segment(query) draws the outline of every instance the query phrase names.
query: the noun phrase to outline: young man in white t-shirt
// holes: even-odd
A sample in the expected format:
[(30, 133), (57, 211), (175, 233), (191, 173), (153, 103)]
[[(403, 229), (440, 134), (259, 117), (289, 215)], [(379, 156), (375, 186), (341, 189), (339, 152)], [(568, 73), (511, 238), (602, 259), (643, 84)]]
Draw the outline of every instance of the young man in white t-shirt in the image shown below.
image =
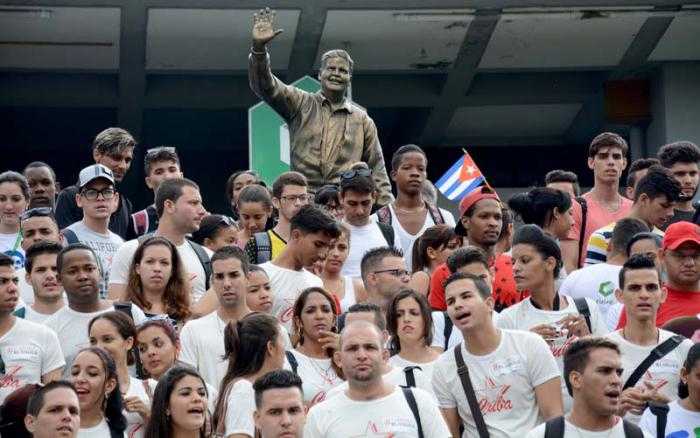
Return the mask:
[(292, 218), (291, 225), (290, 238), (285, 248), (279, 256), (271, 261), (260, 265), (267, 273), (274, 296), (271, 313), (289, 332), (292, 322), (292, 312), (294, 304), (301, 291), (309, 287), (324, 287), (321, 279), (303, 268), (311, 266), (317, 261), (324, 258), (331, 242), (341, 234), (338, 222), (318, 207), (311, 205), (306, 205)]
[[(194, 304), (205, 294), (207, 287), (206, 271), (203, 262), (197, 255), (196, 248), (205, 252), (207, 256), (211, 257), (211, 251), (196, 244), (187, 239), (188, 235), (198, 230), (202, 219), (206, 215), (198, 185), (189, 179), (183, 178), (175, 178), (162, 181), (156, 192), (155, 203), (159, 218), (159, 223), (154, 235), (166, 237), (175, 245), (192, 286), (191, 299)], [(118, 251), (112, 263), (109, 287), (109, 298), (115, 300), (123, 300), (126, 296), (126, 289), (132, 260), (139, 243), (139, 239), (134, 239), (123, 244)]]
[[(21, 225), (23, 236), (21, 245), (26, 254), (29, 247), (38, 242), (44, 240), (60, 244), (62, 244), (58, 226), (53, 215), (53, 210), (47, 207), (40, 207), (38, 208), (33, 208), (24, 212), (21, 217)], [(28, 282), (26, 276), (26, 271), (24, 268), (17, 271), (19, 277), (20, 299), (27, 305), (34, 303), (34, 295), (32, 287)]]
[(303, 400), (302, 387), (302, 382), (299, 376), (288, 370), (275, 370), (264, 375), (256, 380), (253, 385), (256, 409), (254, 413), (254, 419), (256, 427), (260, 432), (261, 438), (302, 438), (306, 415), (306, 411)]
[(55, 334), (43, 326), (16, 317), (12, 314), (19, 296), (18, 285), (18, 278), (14, 268), (14, 260), (8, 256), (0, 253), (0, 356), (2, 360), (0, 386), (0, 404), (4, 401), (5, 397), (25, 384), (40, 383), (47, 383), (60, 377), (65, 363), (58, 340)]
[[(382, 334), (375, 324), (365, 321), (353, 321), (345, 327), (340, 337), (340, 350), (335, 352), (335, 361), (340, 364), (348, 383), (348, 390), (311, 407), (304, 430), (304, 438), (327, 438), (361, 436), (415, 437), (421, 429), (425, 438), (447, 438), (451, 435), (434, 401), (429, 394), (417, 388), (403, 389), (385, 381), (382, 372), (383, 364), (387, 362), (389, 354), (383, 345), (384, 341)], [(410, 407), (411, 399), (417, 412)]]
[(434, 390), (443, 415), (454, 438), (459, 436), (460, 423), (464, 425), (463, 438), (478, 436), (477, 428), (458, 369), (457, 359), (460, 354), (469, 372), (468, 377), (478, 403), (477, 414), (482, 416), (491, 438), (513, 438), (535, 427), (542, 418), (547, 419), (563, 414), (560, 384), (560, 372), (546, 342), (535, 333), (497, 329), (492, 320), (494, 302), (489, 285), (482, 279), (470, 274), (454, 273), (445, 281), (445, 295), (448, 314), (457, 329), (461, 331), (465, 342), (443, 353), (436, 362), (432, 378)]
[(81, 242), (91, 247), (99, 257), (103, 278), (101, 296), (106, 296), (110, 267), (115, 254), (124, 241), (121, 237), (109, 230), (109, 223), (112, 212), (116, 211), (119, 201), (119, 194), (116, 190), (114, 177), (110, 169), (100, 164), (94, 164), (81, 170), (79, 177), (78, 192), (76, 196), (76, 204), (82, 211), (83, 215), (82, 219), (66, 227), (62, 232), (64, 244), (69, 244)]
[[(101, 299), (99, 295), (101, 276), (100, 265), (97, 256), (92, 248), (82, 243), (76, 243), (65, 248), (57, 255), (57, 262), (58, 280), (65, 291), (68, 303), (45, 321), (45, 325), (56, 333), (67, 365), (65, 374), (66, 378), (74, 358), (81, 349), (89, 346), (88, 326), (93, 317), (105, 312), (116, 310), (110, 301)], [(137, 326), (146, 319), (142, 310), (136, 306), (132, 306), (131, 310), (134, 322)]]
[(614, 323), (607, 324), (609, 330), (614, 330), (617, 325), (617, 318), (608, 318), (608, 310), (616, 305), (617, 301), (614, 293), (618, 286), (618, 277), (623, 264), (627, 259), (627, 247), (632, 238), (637, 234), (643, 232), (648, 232), (649, 228), (642, 221), (632, 218), (618, 220), (613, 230), (609, 245), (607, 258), (605, 262), (588, 266), (569, 273), (559, 288), (559, 293), (574, 298), (588, 298), (596, 302), (601, 315), (606, 322), (614, 319)]
[(34, 302), (16, 310), (14, 314), (19, 317), (37, 323), (42, 323), (52, 315), (65, 306), (63, 295), (63, 290), (58, 280), (57, 263), (57, 256), (63, 248), (60, 244), (48, 241), (41, 241), (27, 248), (25, 264), (26, 272), (25, 276), (27, 282), (33, 288)]
[(362, 258), (365, 253), (374, 248), (388, 246), (400, 247), (395, 241), (394, 231), (391, 226), (377, 221), (376, 217), (370, 215), (377, 198), (376, 186), (371, 172), (366, 166), (362, 168), (363, 162), (340, 174), (340, 202), (344, 215), (344, 223), (350, 232), (349, 238), (350, 242), (348, 255), (342, 269), (342, 274), (355, 278), (361, 277), (360, 268)]
[[(388, 343), (389, 336), (386, 326), (385, 312), (375, 304), (369, 303), (356, 303), (349, 308), (345, 315), (345, 325), (358, 321), (364, 321), (372, 323), (381, 331), (383, 339), (382, 345), (386, 346)], [(405, 368), (395, 366), (389, 361), (382, 363), (382, 373), (384, 382), (399, 386), (410, 386), (408, 374)], [(414, 386), (432, 394), (432, 385), (429, 378), (423, 373), (421, 369), (415, 368), (410, 371), (415, 382)], [(347, 390), (348, 386), (348, 382), (346, 381), (334, 387), (327, 392), (326, 399), (337, 396)], [(336, 364), (339, 368), (341, 366), (336, 360)]]
[(426, 154), (418, 145), (408, 144), (398, 148), (392, 156), (390, 177), (396, 187), (397, 196), (395, 201), (379, 209), (375, 215), (381, 222), (392, 226), (397, 245), (403, 251), (407, 269), (412, 272), (412, 253), (414, 242), (430, 227), (437, 224), (446, 224), (454, 228), (455, 220), (451, 213), (428, 202), (423, 195), (423, 186), (427, 178), (427, 168), (428, 162)]
[(560, 432), (556, 438), (628, 438), (627, 430), (632, 431), (645, 438), (652, 438), (645, 432), (641, 432), (637, 426), (621, 419), (617, 414), (621, 403), (622, 381), (621, 376), (623, 369), (618, 345), (605, 338), (591, 336), (575, 340), (564, 355), (565, 381), (569, 393), (573, 398), (573, 407), (571, 413), (565, 417), (560, 416), (538, 426), (527, 434), (525, 438), (545, 438), (547, 428), (559, 428)]
[(211, 313), (198, 319), (194, 319), (186, 323), (180, 334), (180, 341), (181, 351), (179, 360), (196, 368), (206, 383), (218, 388), (226, 372), (229, 362), (223, 358), (225, 354), (224, 337), (224, 329), (228, 323), (238, 321), (251, 312), (246, 303), (248, 263), (247, 257), (241, 249), (233, 246), (225, 246), (214, 253), (212, 257), (212, 276), (211, 283), (218, 302), (218, 309)]
[(382, 246), (367, 251), (362, 257), (361, 264), (361, 276), (367, 295), (367, 301), (378, 306), (385, 313), (389, 304), (402, 287), (408, 287), (410, 280), (410, 273), (405, 268), (405, 262), (401, 250), (392, 247)]
[(648, 401), (667, 403), (678, 398), (677, 391), (680, 380), (680, 373), (689, 351), (693, 344), (690, 340), (677, 338), (680, 343), (670, 344), (673, 348), (662, 357), (655, 360), (645, 371), (637, 382), (628, 382), (629, 378), (645, 359), (659, 346), (673, 337), (674, 333), (656, 327), (656, 317), (658, 309), (666, 297), (666, 291), (661, 284), (658, 271), (652, 259), (643, 255), (634, 255), (625, 263), (620, 273), (620, 288), (616, 290), (616, 297), (623, 304), (627, 319), (627, 323), (622, 329), (609, 333), (606, 337), (617, 343), (620, 347), (624, 372), (622, 376), (623, 386), (630, 386), (622, 391), (620, 414), (637, 425)]

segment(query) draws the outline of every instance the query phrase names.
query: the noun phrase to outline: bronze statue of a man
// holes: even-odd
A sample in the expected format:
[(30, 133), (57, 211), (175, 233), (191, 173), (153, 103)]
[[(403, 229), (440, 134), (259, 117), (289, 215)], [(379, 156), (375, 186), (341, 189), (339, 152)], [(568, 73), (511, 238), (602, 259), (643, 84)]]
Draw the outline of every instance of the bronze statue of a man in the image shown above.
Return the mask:
[(266, 8), (253, 16), (252, 45), (249, 60), (249, 80), (251, 89), (274, 109), (288, 124), (291, 142), (290, 151), (291, 169), (301, 172), (307, 177), (311, 190), (315, 192), (323, 185), (329, 183), (339, 183), (341, 173), (360, 160), (366, 162), (371, 170), (378, 190), (378, 204), (385, 205), (392, 201), (391, 188), (375, 124), (365, 111), (346, 97), (346, 91), (352, 77), (353, 61), (345, 50), (330, 50), (322, 56), (318, 78), (321, 83), (321, 92), (309, 93), (285, 84), (271, 73), (267, 44), (283, 31), (274, 29), (274, 12)]

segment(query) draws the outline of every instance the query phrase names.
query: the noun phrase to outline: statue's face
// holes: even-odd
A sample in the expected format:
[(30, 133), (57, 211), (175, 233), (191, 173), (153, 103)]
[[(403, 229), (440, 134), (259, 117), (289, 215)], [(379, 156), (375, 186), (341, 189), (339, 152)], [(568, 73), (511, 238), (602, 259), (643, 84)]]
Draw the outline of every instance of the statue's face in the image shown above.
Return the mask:
[(319, 78), (323, 91), (333, 93), (344, 92), (347, 87), (351, 79), (351, 75), (349, 63), (345, 59), (338, 57), (334, 57), (327, 60), (325, 66), (319, 71)]

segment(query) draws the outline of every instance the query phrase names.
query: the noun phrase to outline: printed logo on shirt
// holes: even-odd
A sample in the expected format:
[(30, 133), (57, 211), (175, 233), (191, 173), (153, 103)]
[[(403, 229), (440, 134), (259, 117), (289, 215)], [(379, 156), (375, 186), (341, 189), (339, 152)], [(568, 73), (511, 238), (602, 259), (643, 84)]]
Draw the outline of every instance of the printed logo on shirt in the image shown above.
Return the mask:
[(688, 431), (681, 430), (672, 432), (666, 435), (666, 438), (695, 438), (700, 438), (700, 427), (697, 427), (693, 429), (693, 433), (692, 437), (691, 436)]
[(351, 438), (396, 438), (400, 436), (404, 433), (413, 434), (417, 433), (414, 420), (403, 417), (387, 417), (378, 422), (369, 421), (365, 429), (364, 433), (350, 437)]
[(512, 401), (508, 397), (508, 392), (511, 386), (512, 385), (503, 385), (496, 383), (496, 381), (490, 377), (486, 377), (483, 388), (474, 388), (479, 398), (478, 401), (481, 412), (485, 415), (491, 413), (497, 413), (512, 410)]
[(667, 357), (658, 360), (652, 364), (647, 372), (651, 375), (665, 374), (678, 375), (680, 371), (681, 365), (680, 363), (671, 359)]
[(0, 377), (0, 388), (9, 388), (14, 391), (15, 390), (22, 386), (23, 382), (20, 380), (19, 375), (23, 367), (20, 365), (16, 365), (7, 368), (6, 373)]
[(600, 283), (598, 290), (598, 293), (604, 297), (608, 297), (614, 293), (615, 287), (613, 283), (609, 281), (608, 281)]

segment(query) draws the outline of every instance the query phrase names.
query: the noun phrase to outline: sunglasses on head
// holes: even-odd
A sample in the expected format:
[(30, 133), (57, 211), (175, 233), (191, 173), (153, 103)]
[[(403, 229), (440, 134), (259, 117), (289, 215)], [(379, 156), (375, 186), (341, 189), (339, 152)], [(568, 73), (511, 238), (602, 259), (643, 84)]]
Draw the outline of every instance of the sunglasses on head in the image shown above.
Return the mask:
[(344, 180), (351, 179), (357, 176), (368, 177), (372, 175), (371, 171), (367, 169), (361, 168), (359, 169), (353, 169), (345, 171), (344, 171), (340, 174), (340, 178)]
[(47, 217), (53, 215), (53, 209), (50, 207), (35, 207), (37, 208), (32, 208), (22, 213), (19, 220), (25, 220), (34, 217)]

